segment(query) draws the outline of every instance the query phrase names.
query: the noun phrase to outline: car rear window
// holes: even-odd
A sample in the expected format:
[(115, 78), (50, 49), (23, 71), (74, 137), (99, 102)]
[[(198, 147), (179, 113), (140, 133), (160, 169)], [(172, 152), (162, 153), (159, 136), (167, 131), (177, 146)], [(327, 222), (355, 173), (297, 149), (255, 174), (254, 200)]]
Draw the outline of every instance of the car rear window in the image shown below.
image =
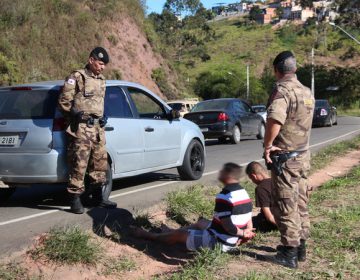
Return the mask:
[(264, 106), (253, 106), (252, 109), (257, 113), (261, 112), (265, 112), (266, 111), (266, 107)]
[(49, 119), (54, 117), (55, 110), (57, 102), (58, 94), (58, 90), (25, 90), (17, 91), (7, 90), (5, 91), (0, 91), (0, 119)]
[(216, 101), (211, 101), (201, 102), (195, 105), (195, 106), (192, 110), (192, 112), (195, 112), (207, 110), (225, 110), (228, 106), (229, 102), (224, 100), (218, 100)]
[(326, 100), (316, 100), (315, 105), (315, 107), (327, 107), (328, 105), (328, 101)]

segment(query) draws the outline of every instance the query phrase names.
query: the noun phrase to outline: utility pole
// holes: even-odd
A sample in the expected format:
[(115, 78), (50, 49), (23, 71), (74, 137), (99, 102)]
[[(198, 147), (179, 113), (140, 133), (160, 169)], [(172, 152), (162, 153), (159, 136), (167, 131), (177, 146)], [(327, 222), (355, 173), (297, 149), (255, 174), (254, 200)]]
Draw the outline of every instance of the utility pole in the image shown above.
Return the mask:
[(311, 91), (313, 96), (315, 96), (315, 85), (314, 68), (314, 48), (312, 48), (311, 55), (311, 62), (312, 66), (311, 73)]
[(250, 89), (250, 84), (249, 69), (249, 65), (248, 63), (246, 67), (247, 71), (247, 93), (246, 98), (247, 96), (247, 101), (249, 101)]

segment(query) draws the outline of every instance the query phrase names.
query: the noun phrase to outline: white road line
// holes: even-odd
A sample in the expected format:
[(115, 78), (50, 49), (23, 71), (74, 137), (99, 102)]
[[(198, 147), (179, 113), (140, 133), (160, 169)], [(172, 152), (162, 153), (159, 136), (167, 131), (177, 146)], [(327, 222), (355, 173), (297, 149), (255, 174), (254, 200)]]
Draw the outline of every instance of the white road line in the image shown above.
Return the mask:
[[(19, 222), (39, 217), (55, 213), (61, 211), (59, 210), (49, 210), (51, 211), (46, 211), (41, 213), (25, 216), (18, 218), (2, 222), (0, 222), (0, 226), (2, 226)], [(110, 198), (114, 198), (121, 197), (132, 194), (140, 192), (157, 188), (176, 183), (176, 181), (168, 181), (170, 182), (165, 182), (163, 183), (150, 186), (139, 189), (121, 193), (110, 196)], [(340, 139), (356, 133), (360, 132), (360, 129), (353, 131), (337, 137), (309, 146), (312, 148), (326, 144)], [(219, 170), (215, 170), (213, 171), (207, 172), (203, 174), (203, 177), (215, 174), (220, 171)], [(240, 164), (241, 166), (245, 166), (249, 163), (242, 163), (244, 164)], [(264, 160), (262, 159), (258, 159), (258, 161)], [(65, 207), (61, 209), (69, 209)]]

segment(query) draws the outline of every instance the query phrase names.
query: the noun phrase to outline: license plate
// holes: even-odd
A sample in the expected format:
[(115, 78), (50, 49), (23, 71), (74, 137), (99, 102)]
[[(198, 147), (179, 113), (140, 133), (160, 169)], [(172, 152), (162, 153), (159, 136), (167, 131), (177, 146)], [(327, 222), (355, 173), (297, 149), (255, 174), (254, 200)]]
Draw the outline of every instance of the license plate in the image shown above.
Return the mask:
[(17, 145), (19, 137), (17, 136), (0, 136), (0, 146), (13, 146)]
[(206, 128), (201, 128), (202, 133), (203, 132), (206, 132), (210, 129)]

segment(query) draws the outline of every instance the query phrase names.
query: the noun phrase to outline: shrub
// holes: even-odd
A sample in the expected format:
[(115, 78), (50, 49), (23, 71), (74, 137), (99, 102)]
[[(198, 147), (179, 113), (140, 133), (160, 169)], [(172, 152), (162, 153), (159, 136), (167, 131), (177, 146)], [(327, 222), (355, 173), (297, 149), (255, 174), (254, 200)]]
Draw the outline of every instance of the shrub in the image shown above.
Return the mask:
[(93, 264), (97, 261), (101, 251), (100, 246), (91, 240), (91, 236), (77, 227), (68, 227), (60, 229), (59, 228), (51, 229), (38, 248), (34, 249), (31, 253), (35, 259), (44, 257), (51, 261), (70, 264), (78, 263), (89, 264)]

